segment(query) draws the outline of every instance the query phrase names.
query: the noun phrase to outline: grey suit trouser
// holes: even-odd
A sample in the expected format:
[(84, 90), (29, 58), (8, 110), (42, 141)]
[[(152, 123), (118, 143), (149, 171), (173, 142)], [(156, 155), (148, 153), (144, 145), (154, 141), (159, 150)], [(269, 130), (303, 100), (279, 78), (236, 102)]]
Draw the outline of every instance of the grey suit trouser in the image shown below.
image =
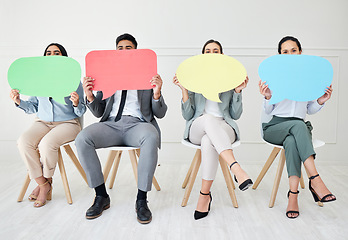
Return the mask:
[(118, 122), (108, 121), (95, 123), (87, 127), (80, 132), (75, 141), (79, 158), (82, 166), (85, 170), (89, 186), (94, 188), (104, 183), (104, 179), (100, 162), (96, 152), (96, 149), (114, 146), (125, 146), (140, 147), (140, 153), (138, 165), (138, 189), (146, 192), (151, 190), (153, 176), (156, 168), (158, 156), (159, 134), (155, 127), (150, 123), (142, 121), (135, 117), (127, 116), (123, 116)]

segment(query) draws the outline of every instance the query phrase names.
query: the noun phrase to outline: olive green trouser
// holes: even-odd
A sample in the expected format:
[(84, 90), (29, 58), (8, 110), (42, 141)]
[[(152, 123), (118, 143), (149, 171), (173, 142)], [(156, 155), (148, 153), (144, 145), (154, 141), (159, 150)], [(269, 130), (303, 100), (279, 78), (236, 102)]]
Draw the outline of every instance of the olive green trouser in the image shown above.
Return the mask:
[(262, 124), (264, 137), (263, 137), (267, 142), (278, 145), (282, 145), (285, 149), (285, 153), (288, 176), (296, 176), (301, 177), (301, 162), (303, 162), (311, 156), (315, 158), (315, 154), (312, 143), (312, 136), (311, 132), (313, 128), (309, 121), (305, 122), (301, 119), (292, 117), (290, 118), (283, 118), (274, 116), (270, 122)]

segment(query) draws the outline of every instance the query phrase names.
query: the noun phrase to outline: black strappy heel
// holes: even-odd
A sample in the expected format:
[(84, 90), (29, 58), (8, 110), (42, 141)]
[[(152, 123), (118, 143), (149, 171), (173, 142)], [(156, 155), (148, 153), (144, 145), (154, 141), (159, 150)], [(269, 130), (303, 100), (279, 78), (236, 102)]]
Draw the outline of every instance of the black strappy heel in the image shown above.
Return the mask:
[[(336, 197), (332, 194), (331, 193), (326, 195), (322, 198), (319, 197), (319, 196), (312, 187), (311, 184), (311, 180), (312, 180), (319, 176), (319, 174), (318, 174), (314, 176), (311, 176), (309, 179), (309, 188), (313, 196), (315, 202), (319, 202), (317, 201), (324, 202), (328, 202), (335, 201), (336, 199)], [(332, 199), (327, 200), (328, 197), (332, 197), (331, 196), (335, 197)]]
[[(290, 210), (286, 212), (286, 216), (291, 219), (297, 218), (299, 215), (299, 211)], [(295, 192), (293, 192), (290, 190), (289, 189), (287, 196), (289, 198), (290, 193), (295, 194), (299, 194), (299, 191)], [(292, 213), (297, 214), (297, 216), (290, 216), (288, 215)]]
[(208, 208), (208, 211), (206, 212), (202, 212), (195, 210), (194, 215), (194, 219), (197, 220), (203, 218), (207, 216), (210, 210), (212, 199), (211, 192), (207, 193), (202, 193), (200, 190), (200, 194), (204, 195), (208, 195), (210, 196), (210, 200)]
[[(249, 187), (253, 185), (253, 183), (251, 179), (250, 178), (246, 180), (241, 184), (239, 185), (239, 189), (242, 191), (244, 191), (248, 189)], [(239, 162), (236, 161), (234, 162), (229, 166), (229, 167), (231, 171), (232, 166), (237, 163)], [(234, 179), (238, 184), (238, 181), (235, 175), (234, 174)]]

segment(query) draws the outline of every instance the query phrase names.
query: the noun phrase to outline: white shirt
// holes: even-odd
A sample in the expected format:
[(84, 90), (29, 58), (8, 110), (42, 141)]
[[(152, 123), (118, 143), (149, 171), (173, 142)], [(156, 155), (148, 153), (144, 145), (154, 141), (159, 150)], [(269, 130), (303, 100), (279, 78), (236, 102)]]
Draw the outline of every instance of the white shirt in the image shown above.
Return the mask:
[(270, 115), (274, 115), (280, 117), (294, 117), (298, 118), (305, 119), (307, 113), (308, 114), (314, 114), (320, 110), (324, 105), (325, 104), (321, 105), (317, 102), (317, 100), (312, 101), (304, 102), (295, 101), (286, 99), (278, 103), (274, 104), (269, 104), (270, 100), (266, 100), (264, 97), (264, 105), (265, 113)]
[(223, 117), (223, 115), (218, 105), (218, 103), (207, 99), (206, 100), (205, 106), (204, 113), (209, 114), (216, 117)]
[[(127, 90), (127, 93), (125, 105), (123, 110), (122, 115), (126, 115), (136, 117), (142, 120), (144, 120), (141, 113), (139, 104), (138, 99), (137, 90)], [(119, 107), (121, 99), (121, 96), (122, 90), (119, 90), (115, 92), (114, 97), (114, 101), (111, 112), (110, 111), (109, 117), (116, 117)]]

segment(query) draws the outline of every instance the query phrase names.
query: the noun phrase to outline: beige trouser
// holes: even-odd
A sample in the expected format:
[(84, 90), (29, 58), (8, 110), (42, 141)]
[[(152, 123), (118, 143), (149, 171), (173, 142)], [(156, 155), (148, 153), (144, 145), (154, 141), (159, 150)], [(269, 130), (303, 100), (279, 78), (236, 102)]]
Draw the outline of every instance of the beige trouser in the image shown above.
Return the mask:
[(202, 178), (205, 180), (214, 180), (216, 173), (219, 161), (219, 156), (221, 152), (225, 150), (232, 149), (232, 143), (235, 141), (236, 137), (234, 129), (221, 117), (215, 117), (208, 114), (204, 114), (193, 121), (193, 122), (190, 128), (189, 139), (193, 144), (201, 145), (202, 159)]
[(48, 178), (52, 177), (58, 160), (58, 151), (61, 145), (68, 142), (73, 141), (81, 129), (78, 119), (58, 122), (47, 122), (36, 118), (32, 126), (25, 132), (21, 135), (17, 142), (20, 154), (22, 158), (25, 162), (31, 179), (37, 178), (41, 176)]

